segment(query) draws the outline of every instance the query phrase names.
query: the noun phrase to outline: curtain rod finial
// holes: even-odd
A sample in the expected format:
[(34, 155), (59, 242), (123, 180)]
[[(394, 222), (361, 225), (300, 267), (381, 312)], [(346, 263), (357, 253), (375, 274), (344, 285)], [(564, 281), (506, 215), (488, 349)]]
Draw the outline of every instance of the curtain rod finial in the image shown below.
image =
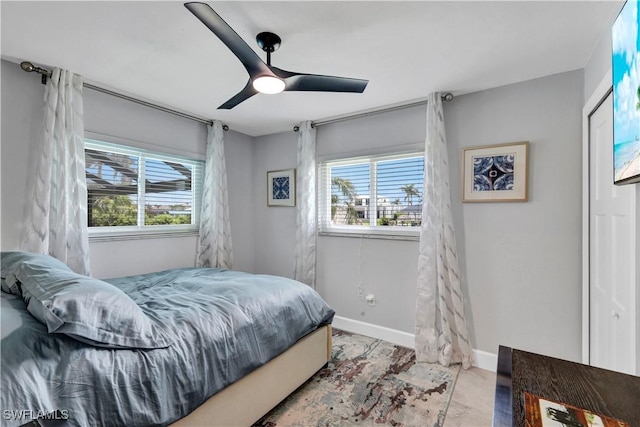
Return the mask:
[(34, 65), (30, 62), (26, 61), (24, 61), (20, 63), (21, 68), (25, 71), (27, 72), (31, 72), (35, 70), (35, 69)]
[(450, 92), (447, 93), (443, 95), (442, 96), (443, 101), (448, 102), (452, 101), (454, 97), (454, 95)]
[(36, 66), (32, 63), (29, 61), (24, 61), (20, 63), (20, 67), (26, 72), (34, 72), (38, 73), (42, 75), (42, 83), (45, 84), (46, 82), (47, 77), (51, 77), (52, 73), (49, 71), (40, 67)]

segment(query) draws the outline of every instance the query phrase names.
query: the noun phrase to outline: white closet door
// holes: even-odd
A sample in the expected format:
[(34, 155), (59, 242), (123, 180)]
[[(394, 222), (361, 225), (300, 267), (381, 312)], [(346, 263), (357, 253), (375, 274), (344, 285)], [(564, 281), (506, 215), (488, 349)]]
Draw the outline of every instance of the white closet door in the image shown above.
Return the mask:
[(635, 185), (613, 186), (613, 128), (612, 97), (611, 93), (591, 116), (589, 123), (590, 157), (590, 211), (589, 216), (590, 238), (589, 244), (590, 270), (590, 363), (595, 366), (627, 373), (635, 374), (636, 346), (635, 268), (636, 230), (635, 196), (636, 192)]

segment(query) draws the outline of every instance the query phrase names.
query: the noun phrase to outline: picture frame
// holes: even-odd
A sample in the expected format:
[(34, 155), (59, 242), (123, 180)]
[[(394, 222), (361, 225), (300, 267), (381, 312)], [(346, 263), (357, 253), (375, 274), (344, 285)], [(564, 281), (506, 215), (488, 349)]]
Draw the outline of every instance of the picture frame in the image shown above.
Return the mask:
[(462, 158), (463, 183), (462, 202), (528, 202), (528, 159), (529, 141), (464, 148)]
[(270, 207), (282, 206), (287, 207), (295, 206), (296, 186), (296, 169), (287, 169), (285, 170), (267, 171), (267, 205)]

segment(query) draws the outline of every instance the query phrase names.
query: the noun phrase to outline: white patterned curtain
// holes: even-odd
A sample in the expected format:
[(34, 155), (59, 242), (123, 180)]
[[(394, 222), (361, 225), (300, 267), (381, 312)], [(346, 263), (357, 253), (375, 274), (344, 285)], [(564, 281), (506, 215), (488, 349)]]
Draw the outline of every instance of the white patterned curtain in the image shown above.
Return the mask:
[(443, 113), (442, 101), (440, 93), (433, 93), (428, 96), (427, 113), (427, 127), (424, 160), (425, 165), (424, 186), (418, 267), (418, 280), (416, 306), (416, 332), (415, 337), (416, 357), (419, 362), (439, 363), (446, 366), (453, 363), (461, 363), (465, 369), (472, 365), (473, 356), (464, 313), (464, 301), (461, 287), (459, 266), (454, 229), (449, 182), (448, 154)]
[(231, 269), (233, 260), (229, 213), (226, 165), (224, 151), (224, 132), (222, 123), (214, 120), (213, 125), (208, 126), (205, 172), (203, 187), (199, 235), (196, 259), (196, 267), (225, 268)]
[(22, 249), (30, 252), (48, 254), (66, 263), (76, 272), (86, 275), (90, 274), (89, 250), (87, 220), (87, 194), (85, 170), (83, 100), (82, 95), (83, 81), (81, 76), (55, 68), (46, 83), (43, 136), (37, 147), (38, 159), (31, 172), (34, 179), (34, 185), (27, 213), (26, 225), (22, 239)]
[(297, 154), (296, 211), (296, 244), (294, 258), (295, 267), (294, 279), (315, 288), (316, 239), (317, 218), (316, 211), (316, 164), (315, 160), (316, 144), (316, 131), (309, 120), (300, 124), (299, 129)]

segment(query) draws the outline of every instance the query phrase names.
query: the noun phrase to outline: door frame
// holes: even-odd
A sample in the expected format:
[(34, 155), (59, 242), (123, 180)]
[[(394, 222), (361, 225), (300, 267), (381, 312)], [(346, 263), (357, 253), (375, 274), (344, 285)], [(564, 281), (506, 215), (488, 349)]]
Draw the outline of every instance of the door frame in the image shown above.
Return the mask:
[(593, 114), (612, 91), (612, 71), (610, 67), (606, 74), (588, 100), (583, 108), (582, 117), (583, 150), (582, 199), (582, 363), (586, 364), (590, 364), (590, 184), (590, 131), (589, 127), (590, 117)]

